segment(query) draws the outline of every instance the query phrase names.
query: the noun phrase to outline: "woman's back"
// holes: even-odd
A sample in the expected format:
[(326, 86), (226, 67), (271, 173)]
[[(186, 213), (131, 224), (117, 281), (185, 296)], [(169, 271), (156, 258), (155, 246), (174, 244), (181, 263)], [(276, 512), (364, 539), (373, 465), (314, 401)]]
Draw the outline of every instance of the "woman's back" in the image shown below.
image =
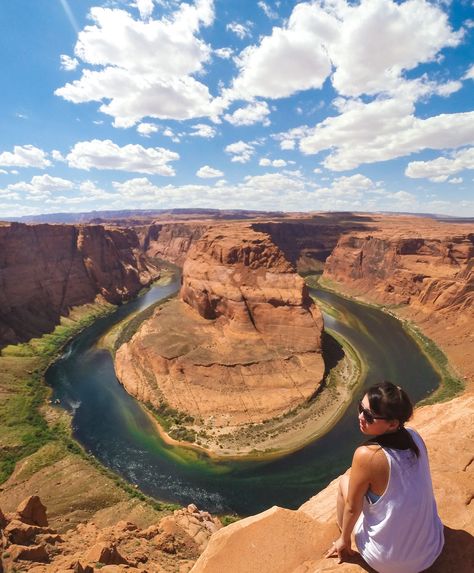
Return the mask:
[(431, 479), (426, 451), (423, 441), (415, 431), (408, 429), (420, 451), (419, 457), (410, 449), (402, 450), (387, 448), (382, 449), (389, 464), (389, 477), (387, 487), (380, 498), (375, 504), (364, 500), (363, 510), (355, 528), (356, 544), (361, 554), (368, 564), (381, 573), (418, 573), (431, 565), (441, 552), (444, 543), (443, 526), (439, 518), (433, 494)]

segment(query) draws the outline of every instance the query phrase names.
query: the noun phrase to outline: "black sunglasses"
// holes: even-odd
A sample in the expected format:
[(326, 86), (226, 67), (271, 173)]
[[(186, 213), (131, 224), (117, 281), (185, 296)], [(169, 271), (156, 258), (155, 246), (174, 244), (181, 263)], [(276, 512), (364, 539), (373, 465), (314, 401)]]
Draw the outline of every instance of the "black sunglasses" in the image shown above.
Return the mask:
[(361, 399), (358, 403), (358, 408), (359, 414), (362, 414), (365, 420), (368, 424), (372, 424), (376, 420), (387, 420), (388, 418), (380, 416), (373, 414), (370, 410), (366, 408), (362, 405)]

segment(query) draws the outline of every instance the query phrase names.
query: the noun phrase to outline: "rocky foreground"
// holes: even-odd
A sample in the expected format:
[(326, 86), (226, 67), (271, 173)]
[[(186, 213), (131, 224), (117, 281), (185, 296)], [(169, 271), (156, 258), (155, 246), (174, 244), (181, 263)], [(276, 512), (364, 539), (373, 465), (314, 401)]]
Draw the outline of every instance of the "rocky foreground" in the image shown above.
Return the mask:
[(153, 317), (145, 322), (129, 342), (118, 349), (115, 361), (117, 375), (129, 393), (157, 408), (165, 404), (214, 427), (229, 427), (260, 422), (292, 410), (313, 396), (320, 386), (325, 371), (321, 351), (322, 316), (309, 296), (304, 281), (267, 233), (254, 231), (250, 224), (235, 224), (212, 227), (193, 245), (185, 260), (180, 298), (158, 308)]

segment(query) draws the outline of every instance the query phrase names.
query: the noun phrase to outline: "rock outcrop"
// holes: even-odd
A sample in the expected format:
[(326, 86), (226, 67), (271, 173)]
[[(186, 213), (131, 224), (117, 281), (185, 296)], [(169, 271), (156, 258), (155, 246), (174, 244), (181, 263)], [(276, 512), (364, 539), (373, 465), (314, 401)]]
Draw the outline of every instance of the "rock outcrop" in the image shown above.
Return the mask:
[[(189, 571), (197, 557), (205, 548), (211, 535), (222, 527), (220, 521), (206, 512), (200, 511), (192, 504), (165, 517), (144, 529), (129, 521), (120, 521), (109, 527), (101, 527), (92, 522), (81, 523), (76, 527), (60, 534), (46, 525), (31, 525), (32, 516), (40, 516), (40, 520), (46, 520), (45, 508), (36, 495), (24, 500), (16, 511), (4, 516), (0, 530), (0, 570), (6, 573), (12, 573), (19, 570), (37, 573), (53, 573), (64, 571), (90, 573), (100, 568), (110, 572), (131, 571), (152, 571), (173, 572), (178, 570), (183, 573)], [(25, 518), (25, 507), (28, 514)]]
[[(325, 559), (324, 554), (338, 535), (338, 530), (335, 519), (336, 497), (339, 477), (295, 512), (276, 507), (231, 525), (213, 535), (206, 549), (192, 569), (192, 573), (220, 573), (225, 570), (234, 573), (314, 573), (326, 571), (348, 573), (370, 571), (357, 554), (349, 563), (337, 564), (337, 559)], [(472, 507), (474, 496), (474, 397), (472, 393), (455, 399), (450, 402), (421, 408), (416, 411), (413, 426), (417, 428), (425, 439), (429, 453), (435, 494), (440, 515), (445, 525), (445, 547), (442, 554), (430, 569), (429, 573), (469, 573), (474, 570), (474, 515)]]
[(116, 372), (127, 390), (140, 399), (157, 407), (164, 403), (216, 427), (223, 427), (258, 422), (285, 413), (306, 401), (317, 391), (323, 377), (324, 365), (320, 351), (322, 324), (321, 314), (308, 295), (304, 282), (267, 234), (254, 231), (250, 224), (235, 224), (214, 226), (196, 242), (188, 254), (183, 270), (182, 301), (174, 301), (158, 309), (153, 317), (144, 323), (129, 343), (118, 349), (116, 356)]
[(14, 223), (0, 227), (0, 345), (21, 342), (50, 331), (58, 324), (61, 316), (67, 316), (71, 307), (91, 302), (99, 295), (105, 301), (117, 304), (134, 296), (158, 274), (158, 270), (147, 263), (140, 249), (136, 233), (128, 229), (113, 229), (100, 226), (32, 225)]
[(176, 222), (172, 223), (156, 223), (144, 228), (140, 235), (141, 242), (143, 250), (149, 257), (156, 258), (160, 258), (171, 262), (179, 266), (183, 265), (187, 253), (192, 245), (212, 226), (212, 222)]

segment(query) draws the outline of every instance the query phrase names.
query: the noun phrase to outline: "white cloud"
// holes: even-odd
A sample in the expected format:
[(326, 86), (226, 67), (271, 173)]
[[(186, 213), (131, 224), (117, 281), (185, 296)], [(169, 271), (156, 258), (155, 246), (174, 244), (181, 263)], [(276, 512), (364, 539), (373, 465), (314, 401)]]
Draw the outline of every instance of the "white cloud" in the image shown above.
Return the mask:
[(64, 156), (62, 154), (59, 150), (52, 150), (51, 155), (54, 160), (60, 162), (64, 162), (65, 160)]
[(196, 173), (197, 176), (201, 178), (216, 178), (221, 177), (225, 174), (223, 172), (217, 169), (215, 169), (207, 165), (201, 167)]
[(235, 22), (230, 22), (232, 23), (227, 24), (226, 29), (232, 32), (237, 35), (240, 39), (244, 39), (245, 37), (250, 36), (250, 32), (249, 27), (239, 23)]
[(233, 55), (233, 51), (232, 48), (228, 47), (222, 47), (224, 48), (215, 49), (214, 52), (217, 56), (223, 59), (231, 59), (229, 58)]
[(7, 189), (12, 192), (21, 192), (26, 193), (28, 199), (38, 201), (50, 197), (52, 194), (69, 190), (74, 189), (74, 183), (69, 180), (44, 174), (40, 176), (34, 176), (29, 183), (25, 182), (20, 182), (9, 185)]
[(231, 114), (224, 115), (224, 119), (233, 125), (238, 126), (242, 126), (253, 125), (257, 123), (261, 123), (265, 126), (271, 125), (268, 117), (270, 110), (266, 102), (254, 102), (242, 108), (237, 109)]
[(463, 183), (463, 178), (461, 177), (456, 177), (458, 178), (453, 178), (448, 180), (448, 183), (453, 184), (458, 184)]
[(79, 34), (75, 49), (75, 56), (86, 65), (101, 69), (84, 69), (81, 78), (56, 90), (56, 94), (74, 103), (101, 101), (100, 111), (113, 117), (115, 127), (131, 127), (145, 117), (182, 120), (200, 117), (216, 117), (209, 89), (191, 75), (202, 71), (204, 63), (210, 59), (211, 48), (196, 36), (202, 27), (210, 25), (214, 19), (213, 0), (197, 0), (194, 4), (181, 4), (174, 13), (159, 20), (136, 20), (125, 10), (94, 7), (90, 10), (91, 25), (85, 27)]
[(192, 126), (193, 132), (190, 133), (191, 136), (200, 137), (209, 139), (214, 138), (217, 132), (215, 128), (206, 124), (197, 124)]
[(295, 149), (296, 145), (295, 141), (291, 139), (282, 139), (280, 143), (280, 148), (283, 150), (291, 150)]
[(47, 159), (47, 154), (42, 150), (32, 145), (26, 145), (22, 146), (14, 146), (13, 152), (7, 151), (0, 153), (0, 165), (4, 166), (21, 167), (33, 167), (43, 169), (51, 165), (51, 161)]
[(175, 175), (174, 168), (168, 164), (179, 159), (179, 154), (161, 147), (145, 148), (141, 145), (131, 144), (121, 147), (109, 140), (96, 140), (77, 142), (66, 158), (70, 167), (87, 170), (94, 169), (103, 169), (127, 171), (168, 176)]
[[(338, 171), (352, 169), (362, 164), (383, 161), (403, 156), (425, 149), (441, 149), (459, 147), (474, 142), (474, 112), (443, 114), (423, 119), (414, 116), (414, 103), (409, 99), (401, 97), (397, 99), (378, 99), (366, 104), (359, 101), (347, 101), (341, 109), (342, 113), (337, 116), (327, 118), (301, 138), (300, 147), (305, 154), (315, 154), (324, 150), (331, 150), (322, 163), (326, 168)], [(290, 138), (291, 134), (280, 136)]]
[(137, 132), (141, 135), (145, 137), (149, 137), (152, 133), (157, 133), (155, 132), (159, 131), (159, 126), (155, 124), (151, 123), (143, 122), (144, 123), (140, 123), (137, 127)]
[(135, 5), (138, 9), (140, 14), (140, 17), (144, 20), (148, 19), (152, 14), (154, 6), (153, 0), (135, 0)]
[(264, 37), (258, 46), (248, 46), (236, 60), (241, 72), (233, 84), (232, 92), (235, 97), (248, 98), (259, 97), (279, 98), (289, 96), (297, 91), (321, 87), (331, 70), (331, 65), (323, 40), (333, 33), (329, 28), (336, 25), (325, 13), (308, 4), (298, 4), (294, 9), (286, 28), (274, 27), (271, 36)]
[(463, 79), (469, 79), (474, 80), (474, 64), (470, 66), (470, 67), (466, 72), (463, 77)]
[(391, 0), (372, 0), (353, 5), (342, 2), (337, 11), (339, 21), (337, 38), (328, 45), (330, 56), (336, 68), (333, 78), (333, 85), (339, 93), (348, 96), (357, 96), (361, 94), (374, 94), (391, 90), (399, 85), (403, 70), (415, 69), (419, 63), (433, 61), (440, 50), (445, 47), (454, 47), (461, 41), (462, 33), (452, 31), (446, 13), (439, 7), (424, 0), (412, 0), (401, 3), (397, 3)]
[(276, 19), (278, 18), (278, 14), (267, 4), (262, 0), (259, 0), (257, 4), (259, 8), (263, 11), (268, 18), (272, 19)]
[(434, 182), (442, 182), (447, 181), (448, 177), (466, 169), (474, 169), (474, 147), (470, 147), (453, 153), (448, 157), (442, 157), (429, 161), (417, 161), (409, 163), (404, 174), (411, 178), (426, 178)]
[(232, 156), (231, 162), (247, 163), (251, 158), (255, 151), (253, 145), (244, 142), (240, 140), (240, 141), (234, 143), (229, 145), (225, 147), (225, 152)]
[(261, 158), (259, 161), (259, 165), (262, 166), (266, 167), (267, 166), (271, 166), (277, 168), (285, 167), (287, 164), (286, 160), (281, 159), (271, 160), (268, 158)]
[(0, 174), (8, 174), (8, 171), (1, 169), (0, 170)]
[(60, 57), (61, 69), (65, 70), (66, 71), (72, 71), (76, 69), (79, 64), (79, 62), (76, 58), (72, 58), (68, 55), (62, 54)]

